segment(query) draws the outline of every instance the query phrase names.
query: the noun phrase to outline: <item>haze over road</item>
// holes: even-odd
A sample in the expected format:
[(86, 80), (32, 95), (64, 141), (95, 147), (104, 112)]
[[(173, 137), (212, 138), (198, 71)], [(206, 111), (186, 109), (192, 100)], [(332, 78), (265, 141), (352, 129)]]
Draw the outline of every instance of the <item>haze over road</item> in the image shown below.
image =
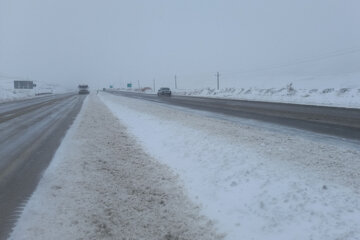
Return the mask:
[(6, 239), (17, 217), (16, 210), (20, 208), (22, 203), (29, 197), (35, 188), (43, 172), (47, 167), (67, 130), (77, 115), (85, 98), (86, 97), (75, 94), (60, 94), (26, 100), (0, 104), (0, 213), (0, 239)]
[(341, 137), (346, 138), (360, 140), (360, 110), (356, 109), (332, 107), (304, 105), (279, 103), (248, 101), (225, 99), (197, 97), (181, 96), (163, 97), (159, 97), (155, 95), (120, 91), (111, 91), (112, 94), (119, 95), (167, 104), (174, 105), (229, 115), (239, 117), (254, 119), (283, 125)]

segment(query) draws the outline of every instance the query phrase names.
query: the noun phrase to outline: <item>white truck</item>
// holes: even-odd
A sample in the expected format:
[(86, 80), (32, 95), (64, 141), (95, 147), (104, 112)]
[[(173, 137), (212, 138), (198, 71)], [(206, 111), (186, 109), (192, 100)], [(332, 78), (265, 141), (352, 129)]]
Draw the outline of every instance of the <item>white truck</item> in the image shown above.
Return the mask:
[(79, 85), (78, 88), (79, 88), (79, 92), (77, 93), (82, 94), (89, 94), (88, 85)]

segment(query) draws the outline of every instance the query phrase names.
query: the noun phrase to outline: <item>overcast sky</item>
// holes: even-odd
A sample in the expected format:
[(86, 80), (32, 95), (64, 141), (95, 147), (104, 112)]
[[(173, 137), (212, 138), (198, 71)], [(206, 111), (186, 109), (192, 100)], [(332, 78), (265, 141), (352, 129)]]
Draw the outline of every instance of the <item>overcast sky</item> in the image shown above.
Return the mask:
[(106, 87), (110, 84), (120, 86), (127, 82), (139, 83), (143, 86), (151, 86), (154, 78), (162, 86), (173, 82), (174, 75), (189, 86), (208, 79), (215, 79), (214, 75), (218, 70), (224, 76), (239, 79), (243, 73), (256, 73), (260, 70), (280, 66), (295, 66), (300, 73), (303, 69), (303, 62), (326, 62), (330, 58), (333, 63), (320, 69), (324, 72), (328, 71), (350, 72), (359, 71), (360, 31), (360, 0), (183, 0), (12, 0), (0, 0), (0, 75), (13, 76), (60, 83), (69, 87), (76, 87), (78, 83), (87, 83), (94, 87)]

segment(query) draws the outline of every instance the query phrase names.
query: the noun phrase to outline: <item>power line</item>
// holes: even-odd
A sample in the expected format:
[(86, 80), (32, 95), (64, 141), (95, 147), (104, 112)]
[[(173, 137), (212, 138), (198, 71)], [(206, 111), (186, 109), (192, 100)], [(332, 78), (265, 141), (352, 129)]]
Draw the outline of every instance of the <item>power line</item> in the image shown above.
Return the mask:
[(352, 48), (345, 49), (341, 50), (338, 50), (311, 57), (306, 57), (288, 63), (282, 64), (273, 64), (253, 69), (240, 72), (235, 72), (235, 74), (239, 74), (256, 73), (261, 72), (288, 67), (304, 64), (308, 63), (317, 62), (319, 61), (337, 57), (347, 55), (358, 53), (360, 52), (360, 48), (354, 47)]

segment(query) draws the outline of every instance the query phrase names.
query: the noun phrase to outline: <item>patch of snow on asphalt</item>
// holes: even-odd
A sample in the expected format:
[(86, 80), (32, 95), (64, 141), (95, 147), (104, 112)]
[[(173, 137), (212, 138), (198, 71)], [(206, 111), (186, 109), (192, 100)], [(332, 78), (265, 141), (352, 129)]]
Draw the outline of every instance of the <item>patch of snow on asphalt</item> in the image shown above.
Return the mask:
[(102, 93), (101, 98), (116, 116), (128, 127), (128, 131), (134, 135), (152, 157), (168, 165), (178, 173), (192, 199), (202, 206), (202, 212), (210, 218), (217, 221), (221, 232), (227, 233), (226, 239), (232, 240), (245, 239), (285, 239), (318, 239), (322, 240), (348, 239), (360, 239), (360, 151), (353, 146), (343, 143), (320, 141), (318, 139), (295, 134), (289, 135), (281, 131), (272, 130), (248, 125), (204, 116), (193, 112), (180, 111), (159, 104)]
[(127, 134), (127, 130), (107, 109), (95, 95), (90, 95), (71, 129), (66, 136), (49, 167), (46, 171), (36, 190), (26, 205), (14, 230), (11, 235), (10, 239), (110, 239), (132, 240), (136, 239), (151, 240), (162, 240), (222, 239), (223, 236), (216, 234), (212, 222), (199, 214), (199, 207), (193, 204), (186, 196), (177, 176), (173, 174), (167, 166), (151, 159), (139, 146), (135, 140)]

